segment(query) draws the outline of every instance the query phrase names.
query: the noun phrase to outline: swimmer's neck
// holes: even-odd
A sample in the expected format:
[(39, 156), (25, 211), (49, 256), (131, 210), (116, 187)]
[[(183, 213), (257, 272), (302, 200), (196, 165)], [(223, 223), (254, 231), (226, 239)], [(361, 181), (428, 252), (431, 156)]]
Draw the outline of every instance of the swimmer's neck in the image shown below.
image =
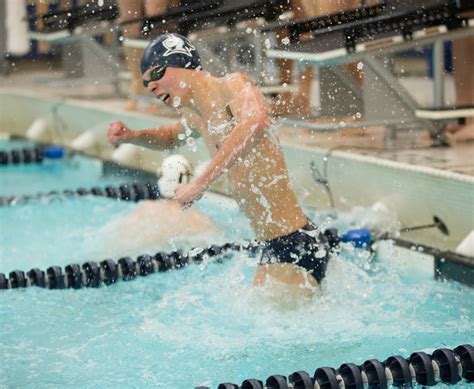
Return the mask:
[(183, 80), (189, 85), (189, 94), (184, 106), (192, 111), (201, 117), (203, 117), (209, 112), (209, 102), (212, 91), (214, 91), (216, 83), (221, 79), (211, 76), (208, 72), (202, 71), (197, 72), (193, 72), (188, 74), (187, 80)]

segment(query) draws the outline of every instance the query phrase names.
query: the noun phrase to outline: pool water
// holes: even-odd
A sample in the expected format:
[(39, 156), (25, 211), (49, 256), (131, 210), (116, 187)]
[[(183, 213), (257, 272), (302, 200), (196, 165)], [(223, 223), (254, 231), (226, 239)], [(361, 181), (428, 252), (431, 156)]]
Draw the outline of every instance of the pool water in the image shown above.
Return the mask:
[[(105, 173), (102, 161), (75, 154), (66, 153), (65, 157), (57, 160), (49, 159), (45, 158), (42, 163), (20, 164), (12, 164), (5, 166), (0, 166), (0, 196), (6, 196), (29, 195), (41, 192), (58, 191), (69, 189), (73, 190), (81, 187), (90, 188), (95, 185), (99, 185), (103, 187), (107, 185), (117, 185), (126, 182), (131, 182), (135, 178), (122, 175), (119, 177)], [(0, 150), (6, 150), (26, 148), (33, 148), (34, 144), (27, 141), (10, 141), (0, 140)]]
[[(96, 289), (68, 290), (43, 290), (38, 287), (0, 292), (1, 319), (0, 366), (0, 385), (7, 387), (138, 387), (191, 388), (200, 384), (215, 387), (221, 382), (241, 383), (246, 378), (264, 379), (272, 374), (288, 374), (300, 369), (313, 374), (316, 367), (327, 366), (337, 367), (344, 362), (360, 363), (371, 358), (384, 359), (397, 353), (407, 357), (414, 351), (456, 346), (474, 341), (474, 289), (453, 282), (445, 283), (434, 281), (431, 266), (419, 265), (417, 255), (399, 251), (389, 242), (380, 242), (377, 256), (371, 259), (367, 252), (345, 246), (339, 256), (331, 261), (320, 292), (312, 298), (295, 300), (288, 296), (275, 296), (275, 292), (250, 286), (259, 259), (235, 251), (230, 260), (220, 263), (210, 260), (204, 263)], [(103, 226), (132, 211), (138, 204), (93, 197), (0, 208), (0, 271), (24, 270), (113, 257), (105, 246), (109, 231)], [(218, 233), (208, 236), (190, 237), (181, 243), (187, 247), (254, 237), (239, 211), (220, 202), (218, 197), (209, 196), (194, 206), (215, 221)], [(342, 230), (352, 227), (361, 212), (368, 216), (371, 227), (385, 225), (388, 220), (366, 210), (356, 209), (348, 213), (310, 212), (313, 220), (338, 226)], [(134, 254), (153, 253), (161, 247), (143, 247)], [(168, 220), (156, 220), (165, 226)]]
[[(86, 196), (74, 198), (63, 198), (33, 201), (15, 206), (0, 207), (0, 219), (3, 227), (0, 233), (0, 272), (7, 273), (17, 268), (27, 270), (33, 267), (44, 269), (52, 265), (65, 266), (71, 263), (82, 263), (90, 260), (97, 261), (107, 258), (117, 259), (124, 255), (154, 254), (160, 250), (188, 249), (213, 243), (217, 244), (235, 240), (235, 233), (241, 236), (252, 237), (252, 232), (246, 220), (241, 216), (236, 208), (226, 208), (226, 215), (221, 215), (222, 207), (216, 206), (216, 202), (222, 201), (220, 197), (204, 198), (197, 207), (216, 222), (215, 232), (208, 236), (198, 235), (170, 243), (166, 242), (151, 243), (137, 247), (133, 241), (142, 238), (121, 234), (123, 238), (129, 240), (128, 245), (135, 246), (132, 250), (124, 249), (127, 245), (116, 241), (117, 229), (113, 228), (115, 222), (119, 222), (141, 204), (102, 197)], [(164, 224), (162, 220), (157, 220), (157, 225)]]
[(33, 142), (25, 139), (6, 139), (0, 138), (0, 150), (7, 150), (27, 148), (32, 148), (36, 146), (37, 145)]

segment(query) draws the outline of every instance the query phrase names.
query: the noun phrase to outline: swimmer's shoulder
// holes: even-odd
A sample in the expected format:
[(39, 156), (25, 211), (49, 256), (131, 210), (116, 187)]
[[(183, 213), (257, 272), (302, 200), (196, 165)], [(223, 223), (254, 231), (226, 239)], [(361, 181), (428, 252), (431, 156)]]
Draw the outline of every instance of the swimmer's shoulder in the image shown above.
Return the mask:
[(229, 99), (235, 98), (243, 92), (247, 90), (247, 92), (251, 88), (255, 88), (255, 86), (250, 78), (246, 75), (242, 73), (237, 72), (226, 75), (222, 78), (223, 84), (223, 89), (227, 95)]
[(248, 83), (252, 84), (252, 80), (249, 77), (249, 76), (243, 73), (239, 72), (233, 72), (235, 73), (230, 73), (222, 78), (230, 82), (247, 83)]
[(226, 89), (234, 93), (239, 92), (246, 88), (254, 86), (252, 81), (246, 74), (235, 72), (237, 73), (231, 73), (223, 77), (224, 82)]
[(239, 90), (245, 87), (249, 87), (254, 85), (252, 81), (248, 76), (244, 74), (239, 72), (234, 72), (236, 73), (231, 73), (223, 77), (223, 79), (225, 82), (226, 86), (227, 86), (233, 89), (239, 89)]

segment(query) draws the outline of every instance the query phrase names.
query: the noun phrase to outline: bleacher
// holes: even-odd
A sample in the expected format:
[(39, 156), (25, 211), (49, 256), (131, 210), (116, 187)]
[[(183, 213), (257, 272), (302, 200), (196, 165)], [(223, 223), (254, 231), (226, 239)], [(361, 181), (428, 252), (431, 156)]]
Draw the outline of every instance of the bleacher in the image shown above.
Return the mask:
[[(460, 121), (473, 114), (473, 107), (444, 107), (443, 73), (443, 42), (474, 35), (474, 20), (466, 16), (466, 12), (474, 10), (474, 2), (467, 0), (387, 0), (378, 4), (309, 19), (293, 20), (288, 18), (288, 2), (279, 0), (266, 1), (250, 0), (235, 2), (228, 0), (203, 0), (181, 3), (164, 14), (119, 23), (117, 9), (114, 1), (94, 2), (80, 7), (48, 13), (35, 17), (43, 26), (42, 30), (30, 33), (31, 39), (66, 46), (69, 52), (79, 47), (84, 59), (82, 73), (77, 71), (77, 63), (72, 65), (64, 58), (65, 70), (75, 66), (74, 74), (83, 74), (85, 78), (106, 80), (117, 73), (117, 52), (111, 54), (111, 48), (105, 50), (96, 37), (111, 31), (117, 32), (128, 23), (141, 22), (143, 36), (139, 39), (123, 39), (123, 46), (144, 48), (158, 30), (168, 29), (189, 36), (202, 54), (205, 68), (216, 76), (233, 71), (245, 71), (269, 94), (276, 95), (283, 90), (295, 92), (298, 85), (281, 85), (277, 76), (276, 60), (293, 60), (297, 71), (306, 65), (320, 69), (322, 80), (329, 73), (332, 81), (326, 85), (322, 82), (319, 115), (324, 115), (326, 106), (333, 103), (324, 99), (327, 89), (331, 87), (332, 99), (340, 100), (342, 109), (349, 109), (344, 104), (349, 95), (354, 102), (349, 105), (365, 118), (358, 125), (386, 124), (393, 130), (427, 128), (434, 134), (438, 134), (449, 121)], [(403, 87), (383, 61), (395, 54), (426, 46), (433, 47), (433, 90), (434, 102), (432, 107), (421, 107)], [(364, 83), (362, 87), (355, 84), (339, 65), (358, 62), (364, 65)], [(281, 30), (288, 30), (288, 41), (283, 42), (276, 37)], [(305, 126), (305, 122), (292, 117), (288, 122)]]

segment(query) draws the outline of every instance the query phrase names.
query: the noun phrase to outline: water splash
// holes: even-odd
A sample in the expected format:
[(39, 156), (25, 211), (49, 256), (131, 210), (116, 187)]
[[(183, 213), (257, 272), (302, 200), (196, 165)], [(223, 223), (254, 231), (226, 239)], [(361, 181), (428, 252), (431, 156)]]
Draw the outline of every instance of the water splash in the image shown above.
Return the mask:
[(179, 108), (181, 105), (181, 98), (179, 96), (175, 96), (173, 99), (173, 103), (172, 104), (174, 108)]
[[(420, 261), (407, 251), (401, 252), (389, 242), (380, 242), (377, 256), (371, 259), (362, 251), (346, 245), (339, 256), (331, 260), (321, 288), (313, 297), (302, 297), (277, 288), (255, 288), (250, 285), (259, 260), (244, 253), (233, 252), (230, 260), (220, 263), (210, 260), (186, 268), (104, 288), (73, 291), (50, 291), (33, 288), (0, 294), (0, 302), (4, 316), (0, 349), (3, 356), (4, 379), (25, 386), (37, 386), (39, 381), (64, 385), (78, 379), (85, 386), (98, 386), (106, 380), (115, 386), (134, 386), (190, 387), (204, 383), (214, 387), (220, 382), (230, 381), (239, 382), (248, 377), (264, 378), (275, 373), (286, 374), (302, 369), (311, 372), (318, 366), (338, 366), (344, 362), (360, 363), (369, 358), (385, 358), (396, 353), (406, 356), (412, 351), (471, 342), (474, 319), (473, 290), (455, 283), (435, 282), (430, 267), (413, 265)], [(77, 228), (71, 214), (61, 208), (67, 215), (58, 212), (56, 218), (66, 217), (61, 225), (64, 232), (73, 230), (77, 235), (44, 249), (71, 253), (80, 249), (70, 243), (83, 241), (85, 235), (92, 237), (103, 214), (85, 211)], [(379, 226), (397, 221), (370, 209), (357, 208), (347, 212), (312, 212), (314, 220), (326, 220), (329, 214), (333, 223), (344, 228), (360, 225), (365, 214), (364, 223)], [(223, 231), (234, 240), (249, 236), (249, 228), (240, 214), (204, 202), (202, 210), (213, 215)], [(16, 245), (18, 267), (35, 266), (30, 257), (21, 254), (26, 245)], [(44, 224), (44, 216), (30, 209), (25, 217), (33, 228)], [(111, 201), (110, 214), (115, 214), (121, 205)], [(88, 367), (86, 376), (76, 369), (79, 363)], [(54, 251), (48, 251), (44, 258), (53, 258)], [(26, 362), (29, 375), (22, 374)]]

